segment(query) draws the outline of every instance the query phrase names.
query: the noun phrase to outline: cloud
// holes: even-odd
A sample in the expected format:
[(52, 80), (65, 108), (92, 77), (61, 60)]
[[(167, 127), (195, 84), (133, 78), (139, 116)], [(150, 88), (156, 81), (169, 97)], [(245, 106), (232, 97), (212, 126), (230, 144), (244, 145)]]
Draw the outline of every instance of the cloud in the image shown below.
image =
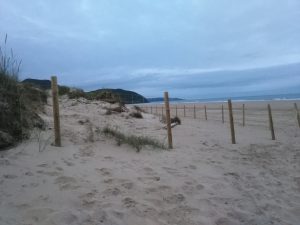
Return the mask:
[[(8, 32), (9, 42), (15, 52), (23, 60), (21, 77), (47, 78), (54, 74), (59, 75), (61, 81), (74, 86), (81, 86), (85, 88), (110, 87), (119, 87), (138, 90), (142, 93), (153, 96), (159, 91), (172, 88), (173, 92), (182, 95), (194, 96), (199, 88), (210, 94), (217, 94), (221, 95), (240, 92), (255, 92), (255, 88), (277, 89), (286, 90), (289, 85), (294, 86), (294, 82), (273, 76), (262, 76), (261, 72), (253, 72), (254, 69), (276, 67), (300, 63), (300, 24), (295, 22), (299, 19), (300, 2), (296, 0), (277, 0), (263, 0), (242, 1), (236, 0), (219, 0), (217, 3), (209, 0), (198, 1), (194, 0), (152, 1), (144, 0), (122, 1), (100, 0), (96, 1), (88, 0), (75, 1), (69, 0), (63, 1), (1, 0), (0, 37)], [(235, 84), (233, 89), (226, 88), (229, 83)], [(289, 69), (284, 69), (288, 72), (282, 76), (289, 75)], [(275, 75), (280, 73), (271, 69)], [(274, 86), (267, 86), (268, 81)], [(255, 86), (256, 82), (262, 86)], [(239, 84), (244, 89), (238, 88)]]

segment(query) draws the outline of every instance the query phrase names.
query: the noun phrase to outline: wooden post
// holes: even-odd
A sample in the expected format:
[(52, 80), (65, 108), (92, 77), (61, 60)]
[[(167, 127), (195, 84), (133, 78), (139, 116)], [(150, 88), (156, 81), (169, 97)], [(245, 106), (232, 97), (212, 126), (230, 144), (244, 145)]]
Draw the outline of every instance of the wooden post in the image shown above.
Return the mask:
[(161, 110), (162, 116), (163, 119), (164, 112), (163, 114), (164, 109), (163, 105)]
[(156, 104), (156, 114), (158, 114), (158, 106)]
[(224, 108), (222, 103), (222, 123), (224, 123)]
[(166, 120), (167, 124), (168, 140), (168, 145), (169, 149), (172, 149), (173, 148), (172, 139), (171, 122), (170, 114), (169, 101), (168, 92), (164, 92), (164, 97), (166, 112)]
[(272, 116), (271, 107), (269, 103), (268, 105), (268, 109), (269, 121), (269, 125), (270, 127), (272, 140), (275, 140), (275, 135)]
[(54, 145), (58, 147), (62, 146), (61, 145), (60, 127), (59, 109), (58, 97), (58, 93), (57, 78), (56, 76), (52, 76), (51, 79), (52, 96), (53, 104), (53, 109), (54, 127), (55, 141)]
[(184, 118), (186, 115), (185, 104), (184, 107)]
[(204, 106), (205, 114), (205, 120), (207, 120), (207, 112), (206, 105)]
[(150, 106), (150, 111), (152, 115), (152, 106)]
[(194, 119), (196, 119), (196, 108), (194, 104)]
[(233, 116), (232, 107), (232, 103), (230, 99), (228, 101), (229, 118), (230, 124), (231, 134), (232, 144), (236, 144), (235, 136), (234, 123)]
[(296, 112), (296, 115), (298, 123), (299, 129), (300, 127), (300, 117), (297, 105), (297, 103), (294, 103), (294, 107)]
[(242, 109), (243, 116), (242, 120), (243, 118), (243, 123), (242, 123), (244, 128), (245, 124), (245, 104), (243, 104)]
[(177, 105), (175, 106), (176, 112), (176, 118), (178, 116), (177, 111)]

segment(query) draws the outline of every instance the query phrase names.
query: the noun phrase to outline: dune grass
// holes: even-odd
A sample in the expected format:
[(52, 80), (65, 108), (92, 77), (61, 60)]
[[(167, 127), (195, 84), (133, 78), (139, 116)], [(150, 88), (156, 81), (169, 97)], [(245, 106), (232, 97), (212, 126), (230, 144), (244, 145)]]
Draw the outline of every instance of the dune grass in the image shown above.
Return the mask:
[(115, 129), (113, 129), (108, 126), (107, 126), (103, 128), (102, 133), (106, 136), (114, 137), (117, 142), (118, 145), (125, 144), (129, 144), (127, 145), (131, 146), (137, 150), (138, 153), (142, 148), (144, 146), (150, 146), (156, 149), (167, 149), (164, 145), (157, 140), (147, 137), (142, 136), (130, 135), (126, 135), (123, 133)]

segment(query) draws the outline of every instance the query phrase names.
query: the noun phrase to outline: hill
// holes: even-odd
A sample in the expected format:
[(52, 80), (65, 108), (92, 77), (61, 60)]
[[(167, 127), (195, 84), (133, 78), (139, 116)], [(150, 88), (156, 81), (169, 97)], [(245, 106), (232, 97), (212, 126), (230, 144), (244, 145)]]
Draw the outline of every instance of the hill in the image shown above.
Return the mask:
[(22, 81), (22, 83), (26, 83), (31, 84), (40, 88), (44, 90), (49, 89), (51, 89), (51, 81), (49, 80), (44, 80), (34, 79), (28, 78), (30, 79), (26, 79)]
[[(92, 91), (86, 92), (81, 91), (79, 96), (76, 97), (85, 97), (90, 99), (113, 100), (111, 99), (117, 100), (122, 102), (126, 104), (147, 103), (149, 102), (146, 98), (139, 94), (135, 92), (121, 89), (110, 89), (104, 88), (106, 89), (100, 89)], [(24, 83), (31, 84), (44, 90), (49, 89), (51, 89), (51, 81), (49, 80), (45, 80), (33, 79), (29, 78), (22, 81), (22, 83)], [(71, 88), (64, 86), (59, 85), (59, 89), (61, 93), (66, 94), (70, 92)]]
[(112, 93), (113, 95), (118, 97), (120, 101), (126, 104), (146, 103), (150, 102), (146, 99), (146, 98), (139, 94), (135, 92), (121, 89), (98, 89), (98, 90), (87, 92), (87, 95), (93, 96), (104, 95), (107, 93)]

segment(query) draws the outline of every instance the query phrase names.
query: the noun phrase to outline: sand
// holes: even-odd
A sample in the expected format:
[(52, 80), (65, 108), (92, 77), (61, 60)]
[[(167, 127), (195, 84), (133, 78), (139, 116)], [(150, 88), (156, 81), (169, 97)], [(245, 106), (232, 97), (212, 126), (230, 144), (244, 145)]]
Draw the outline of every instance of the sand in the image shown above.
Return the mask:
[(257, 224), (300, 225), (300, 130), (297, 126), (291, 102), (272, 102), (276, 140), (272, 141), (268, 125), (265, 102), (253, 102), (246, 105), (246, 126), (242, 128), (240, 103), (234, 104), (235, 116), (237, 145), (231, 145), (227, 112), (225, 116), (225, 124), (221, 123), (220, 104), (208, 104), (208, 121), (204, 119), (202, 105), (198, 105), (197, 118), (193, 120), (193, 110), (189, 111), (189, 117), (180, 116), (182, 124), (172, 128), (174, 144), (174, 150), (156, 150), (146, 146), (138, 153), (132, 147), (125, 145), (118, 146), (114, 140), (99, 134), (98, 130), (107, 125), (128, 134), (148, 136), (167, 143), (167, 135), (158, 115), (143, 113), (144, 119), (136, 119), (128, 116), (129, 112), (119, 114), (105, 115), (105, 107), (112, 107), (107, 103), (61, 98), (60, 103), (63, 146), (59, 148), (51, 145), (53, 141), (52, 109), (50, 103), (46, 108), (46, 113), (41, 115), (49, 126), (46, 131), (34, 131), (31, 138), (8, 151), (0, 152), (0, 225), (27, 225), (31, 224), (54, 225), (92, 225), (96, 224), (119, 225), (154, 225), (158, 224), (199, 225), (220, 225)]

